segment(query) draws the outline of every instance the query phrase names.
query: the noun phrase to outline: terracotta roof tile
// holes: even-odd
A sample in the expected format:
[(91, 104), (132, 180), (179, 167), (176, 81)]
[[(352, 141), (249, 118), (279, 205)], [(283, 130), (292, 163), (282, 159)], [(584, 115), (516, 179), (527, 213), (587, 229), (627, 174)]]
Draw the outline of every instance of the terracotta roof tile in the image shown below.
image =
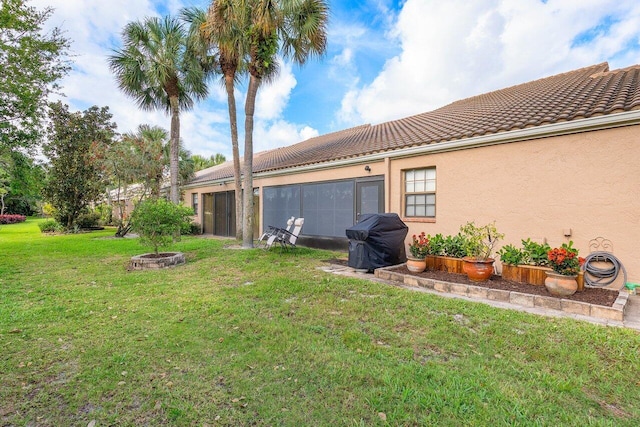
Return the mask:
[[(640, 65), (610, 71), (606, 62), (588, 67), (537, 80), (457, 101), (433, 111), (375, 125), (364, 125), (316, 137), (293, 145), (259, 153), (254, 158), (254, 172), (261, 172), (314, 164), (418, 145), (424, 145), (485, 135), (525, 128), (636, 109), (640, 109)], [(233, 174), (232, 162), (228, 162), (200, 173), (191, 183), (232, 178)]]

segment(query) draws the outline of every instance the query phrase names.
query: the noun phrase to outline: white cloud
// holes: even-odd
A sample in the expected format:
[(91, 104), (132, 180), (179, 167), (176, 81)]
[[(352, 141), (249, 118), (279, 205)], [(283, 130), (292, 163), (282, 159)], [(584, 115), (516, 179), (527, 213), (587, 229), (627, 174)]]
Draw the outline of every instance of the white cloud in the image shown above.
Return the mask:
[[(108, 105), (121, 133), (135, 131), (140, 124), (156, 125), (170, 130), (170, 117), (163, 111), (144, 111), (139, 109), (133, 99), (126, 96), (118, 87), (108, 65), (108, 56), (121, 44), (121, 30), (129, 22), (143, 19), (148, 16), (159, 16), (157, 10), (163, 10), (175, 15), (183, 6), (209, 6), (207, 1), (198, 2), (174, 0), (154, 3), (148, 0), (64, 0), (53, 4), (54, 13), (47, 23), (48, 28), (55, 26), (63, 28), (66, 37), (72, 41), (73, 69), (61, 83), (65, 97), (60, 99), (74, 109), (81, 110), (93, 105), (103, 106)], [(291, 64), (284, 63), (276, 80), (261, 87), (256, 102), (256, 114), (255, 151), (298, 142), (311, 136), (317, 136), (317, 131), (307, 126), (288, 122), (283, 117), (283, 112), (288, 104), (291, 93), (297, 84)], [(198, 103), (192, 111), (181, 112), (181, 138), (192, 153), (208, 156), (215, 153), (220, 153), (231, 159), (231, 147), (226, 92), (218, 77), (210, 83), (210, 94), (207, 102)], [(241, 152), (243, 147), (244, 104), (246, 93), (246, 85), (237, 85), (235, 92), (237, 104)], [(33, 0), (32, 5), (41, 9), (51, 4), (51, 0)]]
[[(609, 62), (612, 68), (639, 62), (639, 49), (625, 53), (622, 47), (633, 41), (638, 42), (638, 29), (640, 25), (640, 4), (632, 0), (616, 2), (561, 0), (549, 0), (546, 4), (538, 0), (481, 0), (470, 2), (463, 0), (436, 1), (406, 0), (392, 33), (401, 40), (402, 52), (388, 60), (376, 78), (369, 83), (352, 89), (344, 95), (339, 116), (343, 123), (356, 124), (389, 120), (431, 110), (458, 99), (557, 73), (604, 61), (613, 57), (626, 63)], [(575, 37), (598, 25), (605, 16), (612, 16), (614, 22), (609, 31), (583, 45), (573, 46)]]
[(288, 102), (291, 92), (297, 83), (292, 71), (292, 67), (290, 63), (284, 63), (281, 62), (278, 76), (273, 82), (264, 82), (259, 89), (257, 94), (255, 115), (256, 119), (265, 120), (272, 120), (280, 117)]
[(290, 145), (314, 137), (318, 136), (318, 131), (308, 126), (301, 126), (282, 120), (277, 120), (272, 122), (259, 122), (255, 125), (253, 140), (255, 153), (262, 151)]

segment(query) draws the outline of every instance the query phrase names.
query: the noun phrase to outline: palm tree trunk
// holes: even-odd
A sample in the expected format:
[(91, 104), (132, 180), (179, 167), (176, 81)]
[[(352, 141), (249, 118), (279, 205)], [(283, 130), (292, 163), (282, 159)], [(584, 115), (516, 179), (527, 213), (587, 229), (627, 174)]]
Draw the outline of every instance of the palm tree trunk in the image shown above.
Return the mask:
[(231, 135), (234, 175), (235, 201), (235, 213), (236, 235), (236, 240), (242, 240), (243, 233), (242, 230), (243, 219), (242, 212), (242, 189), (240, 165), (239, 148), (237, 124), (237, 119), (236, 104), (234, 92), (234, 77), (232, 73), (231, 75), (225, 75), (225, 85), (227, 93)]
[(243, 213), (243, 248), (253, 248), (253, 150), (253, 119), (257, 92), (261, 82), (260, 78), (251, 75), (245, 105), (245, 137), (243, 181), (244, 192), (243, 195), (244, 206)]
[(179, 203), (179, 196), (178, 179), (179, 167), (178, 163), (179, 157), (179, 147), (180, 129), (179, 112), (178, 97), (170, 97), (171, 111), (170, 150), (170, 199), (172, 203), (177, 204)]

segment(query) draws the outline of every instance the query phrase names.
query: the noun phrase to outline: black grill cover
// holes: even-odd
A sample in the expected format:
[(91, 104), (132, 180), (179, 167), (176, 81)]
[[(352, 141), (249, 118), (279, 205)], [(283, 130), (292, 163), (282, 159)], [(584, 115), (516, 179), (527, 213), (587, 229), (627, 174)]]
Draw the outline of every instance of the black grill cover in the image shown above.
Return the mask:
[(353, 268), (360, 269), (365, 269), (370, 272), (377, 268), (399, 264), (406, 261), (406, 255), (404, 241), (409, 229), (396, 213), (384, 213), (382, 214), (362, 214), (358, 223), (346, 230), (346, 235), (349, 239), (349, 252), (348, 265)]

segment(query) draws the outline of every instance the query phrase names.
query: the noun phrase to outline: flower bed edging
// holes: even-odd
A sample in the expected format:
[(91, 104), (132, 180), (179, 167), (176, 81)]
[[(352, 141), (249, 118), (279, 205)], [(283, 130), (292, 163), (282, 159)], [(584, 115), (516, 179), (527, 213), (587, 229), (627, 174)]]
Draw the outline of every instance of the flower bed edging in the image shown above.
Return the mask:
[(450, 293), (471, 298), (478, 298), (505, 302), (526, 307), (537, 307), (597, 318), (622, 322), (624, 318), (624, 312), (628, 299), (628, 293), (620, 292), (612, 307), (598, 305), (552, 297), (527, 294), (520, 292), (486, 288), (478, 286), (446, 282), (398, 273), (390, 270), (398, 268), (399, 265), (387, 267), (379, 268), (374, 271), (374, 275), (381, 279), (398, 282), (409, 286), (420, 287), (444, 293)]
[(131, 270), (138, 270), (159, 269), (176, 267), (176, 266), (184, 264), (186, 261), (184, 253), (177, 252), (175, 253), (166, 253), (164, 257), (153, 257), (154, 254), (150, 253), (131, 257), (130, 263), (128, 268)]

